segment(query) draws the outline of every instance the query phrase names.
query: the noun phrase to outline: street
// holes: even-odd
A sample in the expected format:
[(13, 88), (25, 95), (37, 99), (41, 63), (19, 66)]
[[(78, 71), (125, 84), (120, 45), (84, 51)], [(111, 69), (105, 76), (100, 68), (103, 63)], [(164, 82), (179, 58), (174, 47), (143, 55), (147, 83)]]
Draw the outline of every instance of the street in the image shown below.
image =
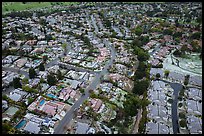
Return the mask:
[(100, 78), (107, 73), (107, 69), (113, 64), (113, 60), (115, 59), (116, 53), (114, 47), (110, 46), (110, 42), (109, 44), (108, 41), (104, 39), (104, 41), (102, 41), (106, 44), (105, 45), (109, 47), (111, 51), (111, 56), (112, 56), (111, 58), (106, 64), (104, 68), (100, 73), (96, 75), (92, 82), (85, 90), (85, 95), (82, 95), (78, 101), (76, 102), (75, 103), (71, 108), (66, 114), (62, 120), (61, 120), (59, 124), (55, 129), (54, 134), (64, 134), (66, 130), (65, 131), (65, 126), (71, 121), (74, 115), (74, 110), (79, 108), (82, 103), (88, 98), (90, 94), (89, 95), (89, 90), (94, 90), (100, 82)]

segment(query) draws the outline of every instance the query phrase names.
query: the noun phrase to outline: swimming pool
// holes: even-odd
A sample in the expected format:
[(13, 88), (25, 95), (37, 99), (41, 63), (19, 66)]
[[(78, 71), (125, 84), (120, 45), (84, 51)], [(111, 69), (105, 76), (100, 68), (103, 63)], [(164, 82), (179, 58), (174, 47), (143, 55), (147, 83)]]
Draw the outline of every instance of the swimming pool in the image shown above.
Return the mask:
[(58, 97), (52, 94), (47, 94), (48, 97), (56, 99), (54, 98), (56, 98)]
[(44, 99), (40, 101), (40, 106), (42, 106), (45, 102), (45, 100)]
[(22, 127), (26, 124), (26, 120), (22, 120), (14, 127), (18, 129)]

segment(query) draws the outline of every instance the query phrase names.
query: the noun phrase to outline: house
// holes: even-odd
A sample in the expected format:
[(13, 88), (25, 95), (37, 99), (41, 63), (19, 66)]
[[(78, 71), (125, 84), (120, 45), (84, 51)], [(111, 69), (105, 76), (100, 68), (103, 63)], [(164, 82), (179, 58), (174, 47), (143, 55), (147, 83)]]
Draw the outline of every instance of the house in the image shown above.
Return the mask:
[(27, 92), (23, 91), (20, 89), (16, 89), (11, 92), (10, 93), (8, 97), (14, 101), (17, 102), (19, 101), (28, 94)]
[(82, 82), (76, 80), (72, 80), (71, 83), (71, 88), (75, 89), (75, 90), (80, 86)]
[(2, 63), (5, 64), (10, 64), (15, 61), (20, 57), (18, 56), (9, 55), (7, 56), (3, 59), (2, 58)]
[(30, 53), (33, 54), (40, 54), (45, 52), (45, 48), (36, 48)]
[(46, 79), (46, 78), (48, 74), (48, 72), (46, 71), (39, 71), (39, 73), (38, 77), (41, 78)]
[(37, 40), (29, 40), (24, 44), (31, 45), (35, 45), (37, 42)]
[(99, 112), (98, 111), (100, 108), (102, 104), (102, 101), (99, 99), (91, 99), (90, 103), (91, 105), (91, 106), (95, 112)]
[(7, 84), (11, 84), (13, 82), (13, 78), (18, 77), (19, 77), (19, 75), (13, 72), (8, 72), (7, 76), (3, 78), (3, 81)]
[(2, 100), (2, 110), (6, 110), (8, 107), (8, 102), (6, 100)]
[(40, 83), (40, 79), (39, 78), (35, 78), (33, 79), (29, 79), (29, 85), (31, 85), (31, 87), (35, 87), (36, 86)]
[(19, 110), (19, 108), (11, 106), (12, 107), (9, 107), (3, 114), (7, 116), (5, 117), (9, 117), (4, 119), (6, 119), (11, 120), (9, 119), (13, 117), (12, 116)]
[(43, 106), (42, 111), (46, 113), (47, 113), (47, 114), (52, 116), (52, 117), (59, 113), (61, 113), (63, 109), (64, 109), (67, 104), (61, 102), (53, 101), (49, 101)]
[(57, 72), (59, 69), (59, 65), (55, 65), (53, 66), (48, 68), (48, 72), (53, 73), (57, 73)]
[(59, 99), (63, 99), (64, 101), (68, 99), (69, 97), (69, 95), (72, 90), (70, 87), (69, 87), (62, 89), (61, 93), (60, 91)]
[(27, 58), (20, 58), (22, 59), (18, 59), (18, 60), (14, 62), (15, 65), (20, 68), (24, 66), (26, 64), (27, 60)]
[(77, 122), (76, 129), (75, 135), (76, 134), (86, 134), (86, 133), (88, 130), (90, 125), (86, 123)]
[(153, 65), (151, 66), (156, 66), (161, 62), (157, 59), (153, 59), (150, 63)]
[(40, 132), (40, 128), (39, 124), (35, 122), (29, 121), (24, 128), (25, 131), (35, 134), (38, 134)]
[(55, 123), (56, 122), (52, 121), (52, 119), (47, 117), (45, 117), (42, 123), (42, 125), (49, 127), (49, 126), (53, 127)]

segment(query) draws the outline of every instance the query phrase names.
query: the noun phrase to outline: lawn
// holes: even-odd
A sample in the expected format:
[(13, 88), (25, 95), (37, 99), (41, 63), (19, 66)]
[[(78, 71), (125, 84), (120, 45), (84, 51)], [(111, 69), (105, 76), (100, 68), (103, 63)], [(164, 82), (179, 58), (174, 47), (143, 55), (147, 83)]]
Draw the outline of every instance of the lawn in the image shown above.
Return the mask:
[(13, 11), (19, 11), (33, 9), (48, 7), (56, 5), (60, 5), (64, 6), (74, 4), (79, 4), (79, 2), (26, 2), (24, 5), (24, 2), (2, 2), (2, 13), (5, 13)]

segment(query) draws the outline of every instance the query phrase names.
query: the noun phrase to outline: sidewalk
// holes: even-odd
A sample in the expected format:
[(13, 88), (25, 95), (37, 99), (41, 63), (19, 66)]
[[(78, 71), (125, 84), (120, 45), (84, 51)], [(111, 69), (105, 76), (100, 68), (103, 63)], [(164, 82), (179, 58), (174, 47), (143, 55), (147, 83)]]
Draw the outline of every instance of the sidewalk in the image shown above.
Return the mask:
[(136, 121), (134, 125), (134, 127), (132, 133), (133, 134), (137, 134), (138, 133), (139, 125), (140, 121), (142, 117), (142, 113), (143, 111), (141, 108), (138, 112)]

